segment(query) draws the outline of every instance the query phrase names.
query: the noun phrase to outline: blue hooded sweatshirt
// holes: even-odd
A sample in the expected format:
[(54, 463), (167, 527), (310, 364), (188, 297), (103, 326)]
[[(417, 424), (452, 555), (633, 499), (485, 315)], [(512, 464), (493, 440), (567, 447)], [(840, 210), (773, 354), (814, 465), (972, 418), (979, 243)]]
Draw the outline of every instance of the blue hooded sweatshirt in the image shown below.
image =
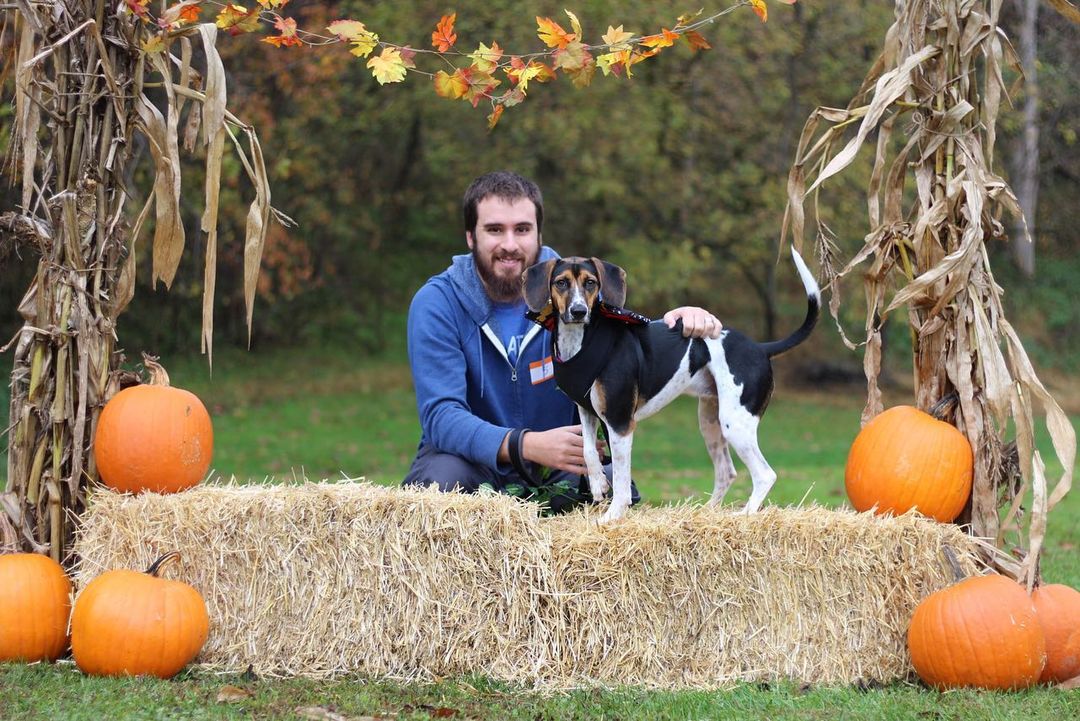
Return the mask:
[[(492, 326), (494, 309), (475, 267), (472, 254), (455, 256), (449, 269), (429, 279), (412, 300), (408, 317), (408, 351), (422, 433), (420, 442), (504, 473), (511, 471), (510, 465), (498, 463), (497, 454), (504, 437), (513, 427), (540, 431), (579, 423), (575, 405), (556, 386), (553, 375), (551, 334), (535, 324), (529, 329), (518, 350), (516, 365), (509, 361), (506, 349)], [(547, 246), (541, 248), (540, 261), (559, 257)], [(522, 300), (521, 313), (527, 311)]]

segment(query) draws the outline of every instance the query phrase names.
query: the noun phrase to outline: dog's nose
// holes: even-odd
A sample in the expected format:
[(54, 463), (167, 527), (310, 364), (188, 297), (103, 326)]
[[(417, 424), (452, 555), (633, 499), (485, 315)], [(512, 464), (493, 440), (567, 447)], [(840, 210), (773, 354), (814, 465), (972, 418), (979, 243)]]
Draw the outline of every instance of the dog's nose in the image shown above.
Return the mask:
[(571, 317), (575, 320), (583, 320), (587, 314), (588, 310), (584, 305), (575, 305), (570, 307), (570, 313)]

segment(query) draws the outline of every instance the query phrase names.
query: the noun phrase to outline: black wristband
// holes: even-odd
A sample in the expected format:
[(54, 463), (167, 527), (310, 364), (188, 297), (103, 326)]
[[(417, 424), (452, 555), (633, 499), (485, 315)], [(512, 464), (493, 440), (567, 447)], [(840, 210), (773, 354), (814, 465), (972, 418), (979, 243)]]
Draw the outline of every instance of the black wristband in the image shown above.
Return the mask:
[(535, 484), (535, 482), (529, 469), (528, 464), (523, 455), (523, 436), (530, 430), (526, 428), (516, 428), (510, 431), (508, 439), (508, 453), (511, 463), (523, 480)]

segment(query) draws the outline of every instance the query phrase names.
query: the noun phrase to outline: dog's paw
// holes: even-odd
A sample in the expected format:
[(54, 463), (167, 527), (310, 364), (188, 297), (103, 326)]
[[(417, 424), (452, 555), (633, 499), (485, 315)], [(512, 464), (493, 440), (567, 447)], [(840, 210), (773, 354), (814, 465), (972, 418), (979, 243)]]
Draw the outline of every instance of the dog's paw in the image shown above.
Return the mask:
[(594, 502), (599, 503), (603, 501), (610, 487), (610, 484), (605, 474), (601, 473), (598, 480), (590, 476), (589, 482), (591, 494)]
[(622, 518), (627, 508), (614, 504), (612, 504), (604, 514), (600, 518), (600, 524), (604, 525), (612, 523)]

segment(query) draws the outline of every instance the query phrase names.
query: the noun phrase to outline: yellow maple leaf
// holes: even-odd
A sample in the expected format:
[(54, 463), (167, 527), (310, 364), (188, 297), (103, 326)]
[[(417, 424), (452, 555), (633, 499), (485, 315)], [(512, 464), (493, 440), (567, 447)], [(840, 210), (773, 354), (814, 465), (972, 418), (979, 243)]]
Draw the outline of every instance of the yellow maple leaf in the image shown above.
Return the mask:
[(480, 43), (477, 50), (468, 56), (473, 62), (472, 67), (482, 73), (491, 73), (497, 68), (499, 59), (501, 59), (503, 52), (497, 42), (493, 42), (491, 47), (488, 47), (482, 43)]
[(468, 79), (465, 74), (469, 71), (459, 68), (451, 75), (440, 69), (435, 75), (433, 80), (436, 92), (441, 97), (452, 99), (460, 99), (464, 97), (469, 87)]
[(764, 0), (749, 0), (754, 11), (759, 17), (763, 23), (767, 22), (768, 10)]
[(217, 27), (226, 31), (235, 36), (242, 33), (253, 32), (260, 29), (259, 8), (256, 7), (249, 11), (246, 7), (232, 3), (227, 3), (219, 13), (215, 20)]
[(373, 75), (380, 84), (404, 81), (407, 73), (406, 66), (398, 49), (390, 47), (385, 47), (381, 54), (368, 60), (367, 67), (371, 69)]
[(609, 25), (608, 31), (601, 37), (612, 53), (631, 49), (630, 48), (629, 40), (634, 37), (634, 33), (623, 30), (623, 24), (616, 28)]
[(367, 57), (378, 44), (378, 35), (368, 30), (363, 22), (352, 20), (336, 20), (326, 27), (328, 31), (338, 36), (343, 42), (347, 42), (353, 45), (349, 52), (358, 57)]
[(702, 15), (704, 8), (700, 8), (696, 13), (686, 13), (678, 17), (676, 21), (676, 28), (680, 28), (688, 25)]
[(165, 50), (164, 33), (160, 33), (152, 35), (141, 43), (141, 47), (142, 51), (148, 54), (152, 54), (161, 52)]
[(580, 39), (584, 37), (581, 24), (576, 15), (572, 12), (570, 10), (564, 9), (565, 14), (570, 18), (573, 31), (577, 39)]

